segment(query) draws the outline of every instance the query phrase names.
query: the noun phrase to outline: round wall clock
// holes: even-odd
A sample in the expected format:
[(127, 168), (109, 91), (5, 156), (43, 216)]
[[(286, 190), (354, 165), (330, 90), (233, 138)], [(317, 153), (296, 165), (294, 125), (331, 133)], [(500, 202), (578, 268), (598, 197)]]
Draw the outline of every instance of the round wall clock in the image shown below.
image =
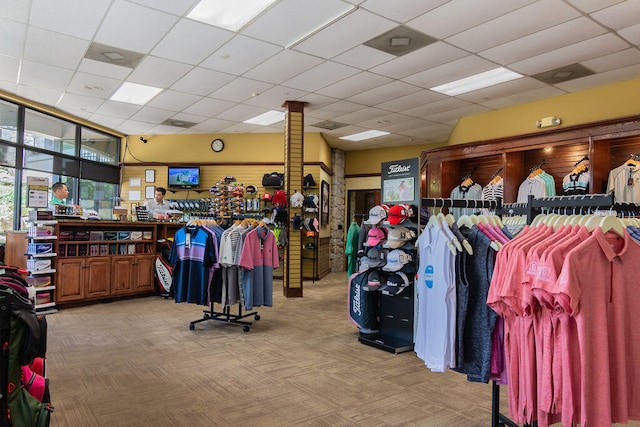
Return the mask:
[(211, 147), (214, 152), (220, 152), (223, 150), (224, 146), (224, 142), (220, 139), (214, 139), (211, 144)]

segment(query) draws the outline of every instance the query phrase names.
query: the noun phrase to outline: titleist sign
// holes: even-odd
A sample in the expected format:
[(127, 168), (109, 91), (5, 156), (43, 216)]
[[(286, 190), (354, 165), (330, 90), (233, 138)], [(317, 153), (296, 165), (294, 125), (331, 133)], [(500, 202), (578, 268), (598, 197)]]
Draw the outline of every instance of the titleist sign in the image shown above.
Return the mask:
[(408, 165), (393, 164), (389, 166), (388, 173), (389, 175), (393, 174), (410, 172), (411, 167), (412, 166)]

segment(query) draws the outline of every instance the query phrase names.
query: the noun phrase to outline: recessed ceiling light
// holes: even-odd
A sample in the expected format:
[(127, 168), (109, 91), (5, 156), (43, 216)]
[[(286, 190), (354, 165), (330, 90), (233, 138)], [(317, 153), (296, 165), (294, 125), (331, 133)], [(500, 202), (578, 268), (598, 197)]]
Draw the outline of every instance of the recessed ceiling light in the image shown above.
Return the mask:
[(127, 82), (125, 81), (109, 100), (124, 102), (139, 105), (144, 105), (155, 96), (162, 91), (162, 89), (150, 86)]
[(444, 84), (429, 89), (446, 95), (453, 96), (469, 92), (519, 78), (523, 77), (522, 75), (501, 67)]
[(380, 131), (376, 130), (370, 130), (361, 132), (354, 134), (341, 137), (338, 139), (342, 139), (352, 141), (359, 141), (374, 138), (380, 136), (388, 135), (389, 132)]
[(189, 13), (186, 17), (202, 22), (233, 31), (237, 31), (240, 29), (264, 10), (276, 0), (235, 0), (231, 1), (209, 0), (201, 0)]
[(244, 121), (243, 123), (254, 124), (264, 126), (268, 126), (278, 122), (284, 120), (284, 112), (275, 110), (272, 110), (254, 117), (250, 119)]

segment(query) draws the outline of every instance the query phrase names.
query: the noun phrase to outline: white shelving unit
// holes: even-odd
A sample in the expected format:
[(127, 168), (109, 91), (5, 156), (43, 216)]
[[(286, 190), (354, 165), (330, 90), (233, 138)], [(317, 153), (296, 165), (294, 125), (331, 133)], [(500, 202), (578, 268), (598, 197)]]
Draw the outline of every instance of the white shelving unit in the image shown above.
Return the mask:
[[(29, 228), (26, 237), (28, 241), (27, 246), (27, 268), (30, 274), (27, 279), (29, 283), (33, 284), (36, 291), (36, 298), (35, 309), (38, 314), (47, 314), (57, 312), (56, 305), (54, 298), (55, 287), (54, 276), (56, 272), (54, 265), (54, 258), (58, 255), (54, 250), (57, 236), (53, 234), (40, 234), (44, 227), (51, 227), (54, 231), (57, 220), (34, 220)], [(45, 244), (51, 244), (50, 252), (38, 252), (38, 246)], [(39, 268), (43, 261), (50, 261), (48, 264), (44, 262), (45, 267)]]

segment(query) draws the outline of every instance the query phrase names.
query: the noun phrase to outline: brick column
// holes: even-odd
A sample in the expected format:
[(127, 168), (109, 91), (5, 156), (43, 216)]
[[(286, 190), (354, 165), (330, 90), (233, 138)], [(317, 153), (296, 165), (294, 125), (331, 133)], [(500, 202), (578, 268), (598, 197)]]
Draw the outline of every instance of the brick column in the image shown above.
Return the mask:
[[(285, 129), (284, 133), (285, 143), (284, 163), (285, 167), (285, 190), (289, 198), (295, 191), (303, 188), (304, 154), (303, 128), (304, 110), (304, 103), (296, 101), (286, 101), (282, 106), (286, 108), (285, 119)], [(303, 297), (302, 246), (301, 230), (291, 230), (291, 220), (301, 209), (293, 209), (290, 205), (288, 211), (290, 221), (288, 225), (289, 245), (286, 249), (283, 270), (283, 296), (288, 297)]]

